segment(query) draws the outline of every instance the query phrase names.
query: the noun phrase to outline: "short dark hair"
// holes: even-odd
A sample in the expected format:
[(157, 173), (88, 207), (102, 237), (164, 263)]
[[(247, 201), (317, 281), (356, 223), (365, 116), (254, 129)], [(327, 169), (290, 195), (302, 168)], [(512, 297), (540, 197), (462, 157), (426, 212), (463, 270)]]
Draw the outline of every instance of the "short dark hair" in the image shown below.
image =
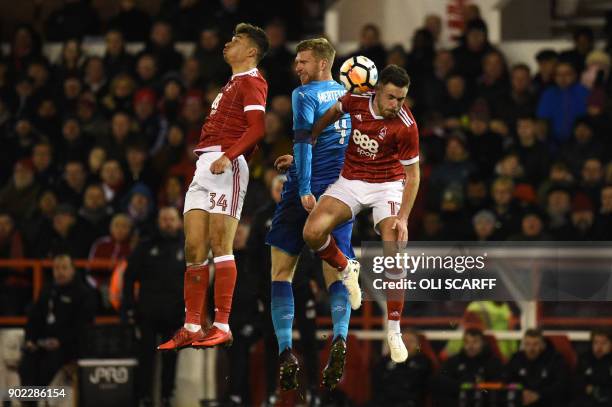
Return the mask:
[(469, 328), (464, 331), (464, 336), (478, 337), (484, 340), (484, 334), (482, 330), (477, 328)]
[(239, 23), (235, 28), (235, 34), (245, 34), (253, 42), (256, 47), (258, 51), (256, 60), (258, 64), (267, 53), (269, 48), (269, 40), (267, 35), (263, 29), (257, 26), (246, 23)]
[(528, 74), (530, 73), (530, 69), (529, 66), (524, 63), (519, 63), (514, 65), (513, 65), (511, 69), (511, 72), (513, 72), (517, 70), (523, 70), (527, 72)]
[(401, 88), (405, 87), (409, 87), (411, 82), (409, 75), (405, 69), (397, 65), (391, 64), (384, 68), (381, 72), (379, 78), (379, 84), (384, 85), (391, 83), (396, 86)]
[(592, 340), (597, 336), (602, 336), (606, 337), (609, 341), (612, 341), (612, 331), (608, 329), (602, 328), (596, 328), (592, 330), (591, 335), (591, 340)]
[(536, 338), (544, 339), (543, 333), (541, 329), (537, 328), (529, 328), (525, 333), (525, 337), (529, 337)]

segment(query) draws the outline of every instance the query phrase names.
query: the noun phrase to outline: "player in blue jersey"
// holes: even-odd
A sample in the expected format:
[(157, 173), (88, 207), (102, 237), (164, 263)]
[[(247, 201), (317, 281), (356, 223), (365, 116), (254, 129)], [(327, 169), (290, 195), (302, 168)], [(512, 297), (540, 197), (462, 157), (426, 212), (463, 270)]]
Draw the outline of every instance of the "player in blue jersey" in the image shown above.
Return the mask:
[[(266, 241), (271, 247), (272, 278), (271, 295), (271, 313), (279, 348), (280, 387), (284, 390), (297, 388), (298, 361), (292, 352), (292, 328), (294, 312), (294, 301), (291, 283), (299, 255), (305, 243), (303, 239), (303, 228), (309, 213), (314, 207), (317, 199), (338, 177), (342, 168), (350, 130), (350, 118), (346, 114), (325, 130), (313, 146), (310, 132), (313, 125), (345, 92), (344, 88), (332, 79), (331, 69), (336, 51), (325, 38), (304, 40), (298, 44), (295, 69), (303, 86), (294, 89), (292, 96), (294, 139), (294, 152), (293, 161), (287, 175), (288, 179), (284, 186), (281, 200), (276, 209)], [(342, 274), (324, 263), (323, 268), (325, 280), (329, 292), (334, 336), (329, 360), (323, 372), (323, 384), (329, 388), (335, 387), (342, 377), (346, 353), (346, 343), (350, 314), (349, 294), (343, 282)], [(343, 253), (350, 259), (354, 258), (351, 240), (353, 221), (351, 220), (335, 228), (333, 235)], [(291, 161), (291, 156), (283, 156), (276, 162), (284, 162)]]

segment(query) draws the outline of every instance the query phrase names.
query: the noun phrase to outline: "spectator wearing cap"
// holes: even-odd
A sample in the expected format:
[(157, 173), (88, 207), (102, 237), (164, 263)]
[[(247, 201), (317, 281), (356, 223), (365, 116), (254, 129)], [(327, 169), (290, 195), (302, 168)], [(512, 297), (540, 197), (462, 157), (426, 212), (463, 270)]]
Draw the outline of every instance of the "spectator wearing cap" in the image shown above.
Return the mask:
[(527, 115), (519, 117), (516, 122), (516, 142), (514, 149), (518, 155), (521, 165), (525, 171), (525, 180), (533, 185), (538, 185), (546, 177), (550, 163), (549, 153), (545, 144), (536, 138), (536, 128), (534, 116)]
[(491, 186), (491, 194), (493, 201), (492, 209), (499, 223), (499, 229), (498, 233), (500, 240), (504, 240), (518, 231), (519, 210), (513, 196), (514, 186), (514, 182), (509, 178), (500, 177), (494, 180)]
[(0, 191), (0, 211), (10, 213), (14, 218), (16, 223), (19, 224), (31, 216), (35, 210), (39, 192), (41, 187), (36, 183), (33, 165), (29, 159), (22, 159), (15, 164), (13, 168), (13, 175), (11, 179)]
[(40, 231), (36, 248), (36, 257), (45, 258), (52, 257), (54, 253), (63, 252), (68, 252), (76, 259), (85, 258), (92, 243), (89, 239), (84, 238), (82, 224), (78, 221), (75, 208), (68, 204), (59, 204), (55, 211), (50, 229)]
[(119, 3), (119, 12), (109, 20), (109, 26), (121, 32), (126, 40), (130, 42), (144, 42), (151, 27), (151, 17), (145, 12), (138, 8), (135, 0), (121, 0)]
[(155, 92), (149, 88), (144, 88), (137, 91), (134, 96), (134, 112), (139, 136), (147, 145), (149, 152), (153, 154), (160, 149), (164, 141), (164, 137), (167, 130), (168, 124), (164, 117), (157, 114), (156, 110), (157, 102)]
[(571, 240), (580, 241), (590, 241), (595, 240), (594, 215), (594, 208), (592, 203), (588, 196), (582, 192), (578, 192), (573, 198), (572, 203), (571, 221), (572, 223)]
[(175, 49), (172, 26), (166, 21), (158, 20), (152, 26), (149, 38), (144, 53), (148, 53), (154, 56), (159, 65), (159, 74), (163, 75), (170, 71), (178, 71), (182, 65), (183, 59), (182, 55)]
[[(205, 28), (200, 32), (198, 42), (193, 55), (199, 62), (201, 68), (202, 80), (206, 82), (210, 82), (223, 83), (229, 75), (228, 66), (223, 59), (222, 52), (223, 43), (221, 41), (218, 30), (214, 28)], [(284, 39), (279, 43), (284, 45)], [(288, 53), (285, 47), (285, 52)]]
[(133, 223), (134, 229), (140, 238), (151, 236), (154, 232), (155, 228), (154, 215), (154, 206), (155, 202), (150, 189), (143, 183), (135, 183), (125, 196), (123, 207), (125, 213), (129, 216)]
[(109, 78), (113, 78), (120, 73), (127, 73), (132, 71), (134, 64), (134, 57), (126, 51), (124, 37), (120, 30), (112, 28), (105, 33), (105, 53), (103, 59), (106, 74)]
[(508, 241), (548, 241), (553, 240), (553, 237), (545, 231), (544, 221), (544, 217), (541, 211), (536, 206), (532, 206), (525, 209), (522, 214), (520, 220), (520, 229), (519, 233), (509, 236)]
[(548, 230), (552, 235), (554, 240), (572, 240), (572, 234), (570, 218), (571, 206), (571, 196), (569, 190), (560, 186), (552, 188), (548, 193), (546, 201), (546, 213), (548, 220)]
[(482, 61), (485, 55), (493, 49), (488, 39), (488, 29), (486, 23), (481, 19), (474, 19), (468, 23), (465, 29), (464, 36), (462, 44), (453, 50), (456, 66), (467, 79), (469, 83), (474, 84), (479, 76), (482, 74)]
[(576, 69), (579, 74), (585, 69), (585, 60), (589, 53), (593, 51), (594, 47), (594, 34), (591, 28), (585, 27), (580, 27), (575, 30), (573, 34), (574, 48), (561, 52), (559, 57), (561, 61), (566, 61), (571, 63)]
[(430, 199), (434, 202), (439, 203), (443, 193), (449, 186), (454, 185), (460, 186), (465, 184), (470, 174), (474, 172), (475, 166), (471, 160), (466, 145), (465, 137), (460, 133), (453, 133), (447, 140), (444, 161), (434, 168), (431, 174), (429, 187), (430, 195)]
[(571, 170), (575, 175), (579, 175), (585, 161), (590, 158), (599, 156), (603, 150), (603, 146), (596, 136), (591, 121), (585, 118), (581, 118), (575, 121), (572, 138), (562, 149), (560, 153), (560, 159), (564, 160), (569, 166)]
[(537, 97), (534, 92), (531, 82), (530, 69), (526, 64), (516, 64), (511, 68), (510, 75), (510, 88), (509, 92), (503, 95), (491, 105), (494, 117), (501, 119), (510, 129), (514, 128), (518, 119), (522, 117), (535, 115), (537, 103)]
[(471, 240), (480, 241), (494, 241), (498, 239), (496, 235), (496, 218), (494, 213), (488, 210), (482, 210), (473, 215), (472, 221), (473, 231)]
[(63, 177), (62, 181), (58, 187), (58, 194), (61, 198), (62, 202), (71, 204), (75, 208), (80, 207), (86, 185), (87, 177), (86, 169), (84, 163), (78, 160), (70, 160), (63, 166)]
[(495, 163), (502, 157), (503, 151), (503, 141), (500, 135), (490, 130), (490, 119), (488, 106), (484, 99), (479, 99), (473, 106), (469, 115), (469, 130), (467, 133), (467, 143), (470, 154), (479, 171), (485, 174), (489, 174), (493, 171)]
[(536, 60), (538, 67), (537, 71), (533, 78), (534, 91), (538, 97), (550, 86), (554, 85), (554, 75), (556, 66), (559, 60), (559, 56), (557, 52), (551, 49), (546, 49), (539, 51), (536, 55)]
[(596, 226), (596, 234), (597, 240), (612, 241), (612, 185), (606, 185), (601, 190), (601, 203), (599, 211), (597, 215), (595, 224)]
[(589, 350), (580, 356), (574, 379), (574, 399), (570, 407), (603, 407), (612, 403), (612, 333), (608, 330), (599, 328), (592, 331), (591, 336), (591, 345)]
[(555, 151), (564, 143), (570, 139), (573, 126), (576, 119), (586, 113), (586, 102), (590, 91), (577, 81), (576, 71), (573, 65), (567, 62), (560, 62), (555, 69), (555, 85), (549, 88), (543, 92), (540, 98), (537, 110), (537, 116), (541, 119), (549, 120), (551, 137), (549, 141), (550, 147)]

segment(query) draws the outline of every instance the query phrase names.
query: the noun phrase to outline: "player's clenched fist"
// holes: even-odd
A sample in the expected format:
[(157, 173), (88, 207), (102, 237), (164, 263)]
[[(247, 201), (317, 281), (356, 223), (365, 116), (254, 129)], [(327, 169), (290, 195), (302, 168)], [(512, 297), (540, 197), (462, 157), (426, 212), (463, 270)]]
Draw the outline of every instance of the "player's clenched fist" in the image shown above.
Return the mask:
[(224, 155), (220, 157), (211, 164), (210, 169), (211, 173), (216, 174), (222, 174), (225, 170), (227, 168), (231, 165), (231, 161)]
[(315, 198), (312, 194), (308, 194), (308, 195), (301, 196), (301, 202), (305, 210), (310, 213), (314, 207), (316, 203), (316, 199)]
[(292, 164), (293, 162), (293, 156), (291, 155), (282, 155), (275, 160), (274, 167), (277, 171), (283, 173), (287, 171)]

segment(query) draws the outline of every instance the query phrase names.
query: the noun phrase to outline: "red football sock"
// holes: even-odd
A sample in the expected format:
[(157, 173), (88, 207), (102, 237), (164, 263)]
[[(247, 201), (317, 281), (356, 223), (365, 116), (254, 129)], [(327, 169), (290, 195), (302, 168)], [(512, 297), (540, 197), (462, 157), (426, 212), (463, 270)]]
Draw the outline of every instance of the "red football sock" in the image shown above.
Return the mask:
[(233, 292), (235, 287), (237, 271), (233, 255), (228, 255), (215, 258), (215, 279), (214, 288), (215, 310), (215, 322), (224, 324), (228, 324), (230, 314), (232, 305)]
[(330, 235), (328, 239), (327, 243), (317, 250), (317, 255), (331, 266), (335, 268), (339, 271), (343, 270), (347, 267), (348, 263), (348, 259), (346, 257), (338, 247), (333, 236)]
[(187, 269), (184, 275), (184, 298), (186, 310), (186, 314), (185, 323), (201, 325), (202, 309), (203, 311), (206, 301), (206, 295), (209, 284), (209, 267), (207, 263), (206, 264), (194, 266), (187, 266)]
[(400, 320), (402, 314), (404, 302), (402, 298), (402, 300), (395, 300), (387, 299), (387, 316), (388, 320)]

